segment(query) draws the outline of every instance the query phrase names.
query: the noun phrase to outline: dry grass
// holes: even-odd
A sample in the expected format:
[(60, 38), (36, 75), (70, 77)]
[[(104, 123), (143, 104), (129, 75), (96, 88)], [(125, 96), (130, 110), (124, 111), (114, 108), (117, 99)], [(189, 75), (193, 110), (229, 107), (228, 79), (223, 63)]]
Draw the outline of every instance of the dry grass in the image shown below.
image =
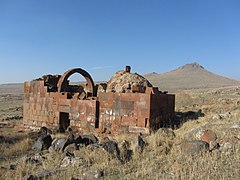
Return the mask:
[[(31, 149), (32, 143), (31, 139), (29, 139), (27, 133), (18, 133), (14, 132), (12, 128), (2, 128), (1, 131), (1, 140), (0, 145), (1, 157), (5, 159), (12, 159), (20, 156), (24, 154), (30, 149)], [(0, 160), (1, 162), (1, 158)]]
[(24, 139), (19, 142), (16, 143), (11, 145), (8, 147), (2, 147), (1, 150), (1, 152), (5, 155), (3, 156), (7, 158), (16, 157), (20, 155), (23, 154), (30, 149), (31, 149), (31, 143), (30, 139), (26, 138), (28, 139)]
[(0, 123), (4, 120), (8, 118), (11, 119), (12, 117), (12, 119), (16, 116), (22, 116), (22, 111), (23, 99), (23, 95), (21, 94), (17, 95), (11, 94), (1, 94), (0, 92)]
[[(100, 169), (104, 170), (105, 175), (104, 179), (179, 179), (235, 179), (239, 174), (240, 166), (239, 161), (240, 159), (239, 150), (235, 149), (232, 153), (228, 154), (222, 153), (218, 151), (214, 151), (210, 153), (201, 154), (195, 157), (189, 156), (183, 156), (175, 153), (172, 147), (174, 144), (177, 137), (173, 139), (162, 135), (162, 134), (156, 133), (144, 138), (148, 145), (142, 153), (134, 153), (132, 160), (122, 165), (122, 163), (105, 152), (98, 149), (94, 150), (90, 150), (89, 148), (83, 148), (79, 151), (77, 151), (76, 156), (81, 157), (87, 162), (87, 168), (81, 168), (74, 166), (60, 170), (55, 178), (69, 179), (69, 177), (79, 177), (79, 175), (91, 169)], [(25, 176), (30, 174), (34, 175), (39, 167), (28, 163), (22, 162), (14, 173), (7, 171), (5, 176), (15, 179), (21, 179)], [(56, 153), (48, 157), (43, 163), (42, 167), (46, 169), (54, 170), (59, 168), (60, 154)], [(16, 145), (10, 147), (12, 153), (15, 151)], [(166, 151), (161, 147), (167, 147)]]
[(176, 101), (176, 105), (175, 103), (176, 109), (178, 109), (182, 107), (188, 107), (194, 104), (194, 101), (190, 94), (185, 93), (187, 92), (182, 91), (178, 91), (175, 95)]
[[(82, 159), (84, 166), (82, 167), (71, 165), (66, 168), (60, 168), (61, 153), (49, 154), (40, 165), (24, 162), (20, 162), (16, 170), (2, 169), (0, 171), (1, 174), (0, 179), (23, 179), (26, 175), (35, 174), (39, 168), (53, 170), (56, 174), (49, 179), (68, 179), (71, 177), (77, 177), (81, 178), (82, 174), (90, 170), (96, 170), (100, 169), (104, 171), (104, 179), (196, 179), (238, 179), (240, 172), (240, 162), (239, 144), (228, 152), (222, 152), (218, 150), (194, 156), (184, 156), (175, 151), (176, 144), (186, 140), (184, 135), (198, 128), (211, 129), (216, 133), (219, 139), (230, 137), (240, 137), (240, 130), (233, 130), (228, 127), (234, 124), (240, 123), (240, 113), (239, 100), (240, 89), (236, 87), (231, 88), (207, 89), (202, 90), (182, 91), (176, 94), (177, 102), (176, 111), (182, 112), (191, 111), (197, 112), (200, 108), (206, 116), (193, 120), (189, 119), (188, 121), (183, 123), (179, 129), (174, 130), (176, 137), (172, 136), (168, 133), (162, 130), (143, 138), (148, 144), (141, 153), (137, 152), (135, 145), (136, 135), (121, 135), (115, 138), (122, 152), (121, 141), (126, 140), (130, 142), (130, 148), (133, 152), (132, 159), (124, 164), (101, 149), (81, 148), (80, 151), (75, 151), (75, 156)], [(3, 136), (11, 138), (18, 137), (13, 143), (9, 145), (1, 144), (0, 149), (6, 157), (2, 160), (1, 165), (11, 164), (18, 158), (28, 153), (31, 147), (31, 140), (27, 139), (25, 134), (15, 134), (9, 129), (2, 129)], [(214, 115), (231, 111), (231, 116), (223, 119), (213, 119)], [(54, 137), (63, 137), (59, 134)]]

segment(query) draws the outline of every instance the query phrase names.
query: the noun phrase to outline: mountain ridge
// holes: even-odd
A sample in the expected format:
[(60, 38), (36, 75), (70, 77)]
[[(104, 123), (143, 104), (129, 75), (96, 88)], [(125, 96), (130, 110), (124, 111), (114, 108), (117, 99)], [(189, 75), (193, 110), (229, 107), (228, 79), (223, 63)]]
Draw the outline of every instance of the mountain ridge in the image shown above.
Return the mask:
[(159, 87), (159, 89), (164, 90), (168, 90), (172, 92), (174, 92), (178, 90), (193, 89), (210, 88), (214, 88), (230, 86), (240, 85), (240, 81), (236, 80), (216, 74), (207, 70), (201, 65), (196, 62), (191, 63), (183, 65), (171, 71), (161, 74), (155, 73), (155, 72), (147, 74), (143, 76), (148, 79), (153, 85)]

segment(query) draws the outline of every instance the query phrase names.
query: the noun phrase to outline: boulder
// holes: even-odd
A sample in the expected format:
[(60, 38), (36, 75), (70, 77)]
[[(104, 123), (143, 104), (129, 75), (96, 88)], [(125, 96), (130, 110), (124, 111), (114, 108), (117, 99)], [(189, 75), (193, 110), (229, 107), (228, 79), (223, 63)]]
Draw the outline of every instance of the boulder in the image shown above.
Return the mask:
[(121, 159), (120, 156), (120, 151), (118, 147), (118, 144), (114, 141), (110, 140), (107, 136), (106, 138), (105, 136), (104, 141), (102, 144), (103, 149), (114, 156), (120, 160)]
[(83, 135), (77, 138), (76, 140), (78, 143), (79, 144), (85, 144), (83, 145), (87, 146), (91, 144), (94, 144), (98, 142), (98, 138), (92, 134), (88, 134), (90, 135)]
[(189, 140), (189, 139), (192, 140), (196, 139), (196, 135), (201, 131), (204, 130), (204, 127), (198, 127), (198, 128), (191, 130), (191, 131), (184, 134), (183, 137)]
[(72, 144), (67, 145), (64, 149), (64, 152), (70, 152), (68, 153), (74, 154), (74, 151), (79, 150), (78, 146), (74, 143)]
[(83, 179), (85, 180), (94, 179), (98, 179), (104, 176), (104, 171), (102, 170), (90, 170), (84, 173), (83, 174)]
[(52, 137), (49, 135), (48, 135), (44, 137), (40, 136), (34, 144), (33, 147), (33, 149), (41, 150), (45, 150), (49, 148), (51, 145), (52, 141)]
[(216, 133), (215, 133), (211, 130), (199, 130), (196, 134), (196, 138), (199, 140), (204, 141), (210, 144), (211, 143), (216, 141), (217, 140), (217, 136)]
[(130, 143), (128, 141), (124, 140), (121, 144), (120, 146), (121, 158), (123, 162), (127, 162), (131, 160), (133, 153), (133, 152), (130, 148)]
[(213, 116), (213, 119), (223, 120), (231, 117), (231, 112), (227, 112), (222, 114), (217, 114)]
[(66, 145), (68, 140), (66, 139), (61, 138), (57, 138), (53, 140), (52, 144), (49, 149), (50, 152), (57, 151), (63, 151), (64, 149), (64, 147), (68, 146)]
[(87, 162), (83, 161), (85, 160), (79, 157), (67, 156), (61, 161), (60, 166), (62, 168), (66, 168), (70, 166), (73, 167), (79, 167), (83, 168), (87, 167)]
[(58, 138), (54, 139), (52, 143), (50, 148), (49, 149), (50, 152), (57, 151), (61, 151), (63, 152), (66, 147), (71, 144), (75, 144), (75, 140), (73, 135), (71, 133), (67, 138), (67, 139), (62, 138)]
[(141, 134), (139, 135), (138, 136), (136, 140), (136, 149), (138, 152), (142, 152), (144, 148), (146, 145), (146, 143), (143, 139)]
[(75, 157), (73, 153), (67, 152), (63, 152), (61, 155), (61, 161), (66, 157)]
[(184, 142), (178, 145), (179, 149), (181, 154), (190, 155), (195, 155), (201, 153), (199, 152), (204, 152), (209, 151), (209, 144), (207, 142), (198, 140), (193, 140), (195, 141), (190, 141)]
[(44, 126), (40, 128), (39, 133), (38, 131), (39, 136), (45, 137), (45, 136), (53, 134), (52, 133), (52, 131), (46, 127), (45, 128)]
[(233, 152), (235, 150), (239, 151), (240, 149), (240, 139), (238, 137), (232, 136), (234, 137), (230, 137), (219, 140), (219, 146), (220, 146), (219, 150), (224, 153), (229, 154)]
[(46, 159), (47, 155), (47, 151), (42, 151), (44, 152), (37, 153), (33, 155), (28, 155), (24, 157), (22, 157), (20, 161), (27, 163), (29, 163), (37, 165), (43, 164), (41, 163)]

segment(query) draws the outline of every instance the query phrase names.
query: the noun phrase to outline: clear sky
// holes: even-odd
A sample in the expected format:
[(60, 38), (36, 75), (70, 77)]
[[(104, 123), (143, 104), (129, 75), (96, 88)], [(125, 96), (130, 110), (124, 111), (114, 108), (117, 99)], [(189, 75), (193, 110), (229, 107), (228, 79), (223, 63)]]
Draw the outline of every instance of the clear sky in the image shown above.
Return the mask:
[(5, 83), (21, 82), (40, 77), (45, 74), (61, 74), (73, 67), (80, 67), (88, 71), (92, 76), (94, 80), (108, 80), (118, 69), (124, 69), (125, 65), (132, 65), (132, 71), (144, 74), (152, 72), (163, 73), (174, 69), (182, 65), (196, 61), (210, 71), (240, 80), (240, 0), (234, 0), (67, 0), (0, 0), (0, 84)]

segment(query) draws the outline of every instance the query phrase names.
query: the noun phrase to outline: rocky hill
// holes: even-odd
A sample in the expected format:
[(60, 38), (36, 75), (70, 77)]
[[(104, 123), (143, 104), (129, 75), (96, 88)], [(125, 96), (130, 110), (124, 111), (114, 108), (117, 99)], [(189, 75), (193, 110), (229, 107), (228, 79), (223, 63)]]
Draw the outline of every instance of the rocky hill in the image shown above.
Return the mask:
[(163, 74), (153, 73), (148, 74), (144, 75), (153, 85), (158, 87), (162, 90), (167, 90), (171, 92), (172, 92), (183, 89), (188, 89), (209, 88), (213, 88), (231, 86), (240, 85), (240, 81), (235, 80), (215, 74), (207, 70), (202, 66), (195, 62), (196, 63), (187, 64), (178, 68), (174, 70)]

